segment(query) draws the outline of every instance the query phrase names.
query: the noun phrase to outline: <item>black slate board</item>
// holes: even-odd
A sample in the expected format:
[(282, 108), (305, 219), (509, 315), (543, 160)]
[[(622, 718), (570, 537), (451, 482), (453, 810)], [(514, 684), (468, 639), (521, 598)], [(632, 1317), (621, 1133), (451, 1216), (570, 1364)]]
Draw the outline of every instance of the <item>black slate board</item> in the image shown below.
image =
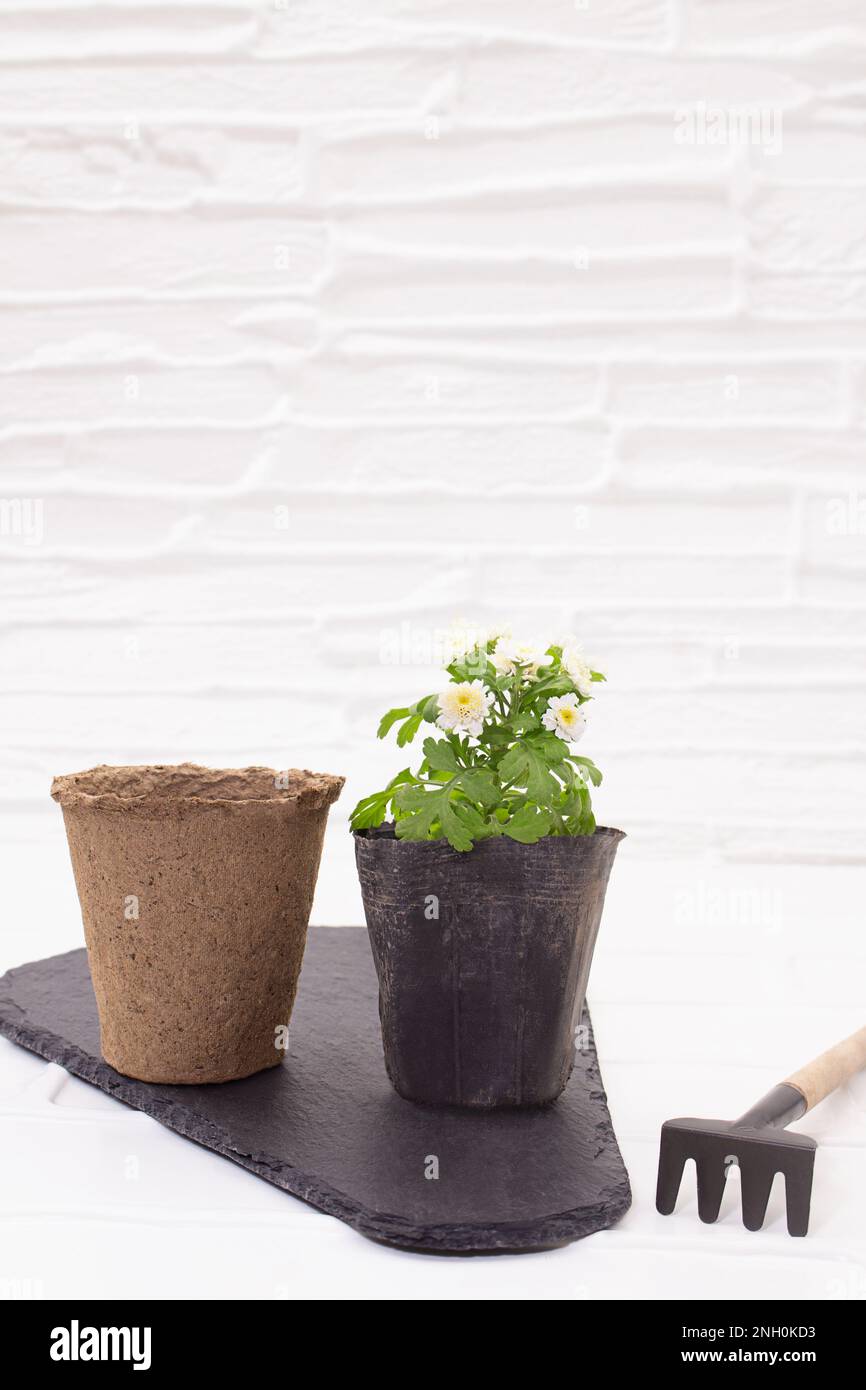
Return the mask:
[[(248, 1079), (210, 1086), (160, 1086), (125, 1078), (101, 1060), (95, 1003), (84, 949), (21, 966), (0, 978), (0, 1033), (182, 1134), (217, 1152), (379, 1242), (429, 1253), (504, 1253), (550, 1248), (613, 1225), (631, 1205), (630, 1187), (609, 1116), (590, 1027), (590, 1046), (579, 1052), (569, 1085), (558, 1102), (544, 1109), (482, 1113), (417, 1106), (398, 1097), (385, 1076), (378, 1024), (376, 978), (364, 928), (313, 928), (310, 932), (285, 1063)], [(425, 1178), (431, 1155), (438, 1159), (439, 1179)]]

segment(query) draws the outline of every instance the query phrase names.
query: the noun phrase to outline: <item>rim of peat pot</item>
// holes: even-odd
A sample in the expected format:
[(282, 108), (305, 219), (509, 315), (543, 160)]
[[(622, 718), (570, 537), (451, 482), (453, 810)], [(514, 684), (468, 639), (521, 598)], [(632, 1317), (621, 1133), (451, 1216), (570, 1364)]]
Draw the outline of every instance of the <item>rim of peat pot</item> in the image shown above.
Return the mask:
[[(51, 785), (51, 797), (63, 806), (88, 806), (96, 809), (169, 814), (181, 807), (218, 806), (229, 812), (249, 807), (260, 808), (264, 802), (295, 803), (312, 810), (329, 806), (339, 795), (346, 780), (341, 776), (314, 772), (307, 769), (275, 769), (257, 765), (240, 768), (212, 768), (192, 763), (162, 765), (99, 765), (81, 772), (56, 776)], [(286, 784), (277, 786), (277, 778)]]

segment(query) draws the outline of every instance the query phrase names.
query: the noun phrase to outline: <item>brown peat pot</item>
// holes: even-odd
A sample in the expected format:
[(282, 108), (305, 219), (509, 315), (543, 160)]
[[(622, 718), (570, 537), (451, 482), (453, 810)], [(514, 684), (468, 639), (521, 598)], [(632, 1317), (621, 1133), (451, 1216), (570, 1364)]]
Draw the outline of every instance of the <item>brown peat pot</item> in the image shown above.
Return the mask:
[(101, 767), (53, 779), (51, 795), (61, 804), (81, 908), (105, 1060), (120, 1073), (145, 1081), (175, 1084), (218, 1082), (244, 1077), (280, 1062), (300, 971), (328, 810), (344, 785), (341, 777), (295, 770), (280, 773), (261, 767), (221, 770), (185, 764), (177, 766)]
[(599, 827), (592, 836), (549, 837), (527, 846), (503, 837), (484, 841), (462, 854), (443, 841), (413, 842), (396, 840), (392, 826), (354, 832), (357, 864), (371, 946), (379, 983), (379, 1007), (386, 1069), (394, 1087), (406, 1099), (424, 1103), (483, 1108), (542, 1105), (555, 1100), (564, 1089), (573, 1066), (575, 1040), (611, 867), (623, 831)]

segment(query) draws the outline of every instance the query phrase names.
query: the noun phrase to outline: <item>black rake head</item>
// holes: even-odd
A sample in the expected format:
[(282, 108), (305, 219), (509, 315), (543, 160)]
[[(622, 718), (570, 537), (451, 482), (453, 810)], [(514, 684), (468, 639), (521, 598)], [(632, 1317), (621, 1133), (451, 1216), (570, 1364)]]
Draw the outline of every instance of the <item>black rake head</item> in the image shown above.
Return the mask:
[(750, 1230), (759, 1230), (763, 1224), (773, 1181), (777, 1172), (784, 1173), (788, 1231), (791, 1236), (805, 1236), (808, 1229), (816, 1141), (809, 1136), (776, 1128), (753, 1128), (721, 1120), (678, 1118), (667, 1121), (662, 1126), (656, 1202), (657, 1210), (667, 1216), (674, 1211), (686, 1160), (694, 1159), (697, 1171), (698, 1214), (703, 1222), (714, 1223), (719, 1215), (728, 1171), (733, 1162), (740, 1167), (743, 1224)]

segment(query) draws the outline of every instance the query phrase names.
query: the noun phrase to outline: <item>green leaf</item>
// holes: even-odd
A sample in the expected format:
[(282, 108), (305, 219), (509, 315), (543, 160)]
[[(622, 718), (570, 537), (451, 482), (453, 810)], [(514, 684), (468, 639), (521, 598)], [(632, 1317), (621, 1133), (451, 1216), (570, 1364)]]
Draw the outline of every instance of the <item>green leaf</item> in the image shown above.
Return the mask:
[(395, 797), (395, 804), (406, 811), (415, 812), (421, 809), (428, 802), (427, 783), (416, 783), (403, 785), (398, 791)]
[(576, 692), (576, 687), (570, 677), (565, 673), (560, 671), (540, 679), (528, 687), (526, 694), (522, 703), (528, 706), (532, 705), (542, 696), (546, 699), (552, 696)]
[(395, 831), (398, 839), (416, 842), (429, 840), (430, 836), (430, 825), (421, 814), (403, 813), (395, 824)]
[(379, 826), (385, 819), (387, 812), (388, 794), (381, 792), (365, 798), (358, 802), (350, 816), (350, 825), (353, 830), (357, 830)]
[(483, 821), (480, 828), (473, 834), (476, 841), (500, 836), (503, 832), (503, 828), (499, 821), (495, 819), (489, 819)]
[(423, 750), (428, 766), (434, 770), (455, 773), (459, 768), (456, 754), (452, 745), (446, 740), (438, 740), (432, 737), (424, 739)]
[(473, 848), (473, 838), (471, 833), (458, 817), (451, 802), (446, 800), (443, 805), (440, 817), (440, 823), (443, 834), (453, 848), (461, 852), (467, 852)]
[(418, 780), (409, 767), (407, 767), (396, 774), (388, 784), (386, 791), (391, 792), (398, 787), (404, 784), (415, 784)]
[(372, 828), (381, 824), (386, 818), (388, 805), (395, 791), (399, 786), (416, 781), (411, 769), (407, 767), (395, 775), (388, 784), (386, 788), (359, 801), (350, 816), (350, 825), (353, 830)]
[(570, 755), (570, 760), (572, 762), (585, 770), (593, 786), (600, 786), (603, 779), (601, 771), (597, 767), (591, 759), (582, 756)]
[(591, 799), (589, 791), (586, 787), (580, 788), (580, 796), (582, 807), (579, 829), (580, 834), (590, 835), (594, 833), (596, 827), (596, 823), (591, 804)]
[(551, 805), (560, 787), (549, 771), (546, 758), (526, 741), (520, 740), (506, 753), (499, 766), (499, 773), (502, 779), (525, 789), (530, 799), (542, 805)]
[(479, 742), (494, 748), (507, 747), (512, 741), (514, 736), (511, 728), (493, 725), (485, 725), (482, 733), (479, 737)]
[(532, 733), (525, 738), (525, 743), (536, 750), (549, 766), (553, 766), (565, 760), (569, 755), (569, 745), (551, 731), (543, 730), (536, 733)]
[(597, 825), (593, 814), (589, 789), (584, 786), (576, 785), (573, 793), (569, 795), (567, 802), (562, 809), (562, 814), (565, 818), (568, 833), (572, 835), (592, 835)]
[(520, 843), (532, 844), (550, 833), (552, 822), (550, 813), (525, 802), (515, 813), (504, 827), (504, 834)]
[(378, 728), (377, 737), (381, 739), (385, 737), (390, 730), (393, 724), (409, 715), (410, 711), (408, 707), (399, 707), (389, 710), (381, 719)]
[(569, 794), (576, 784), (577, 780), (577, 774), (575, 768), (569, 760), (565, 759), (553, 768), (554, 775), (563, 783), (564, 791), (564, 795)]
[(457, 815), (451, 802), (451, 786), (426, 791), (420, 786), (401, 788), (398, 793), (398, 801), (401, 808), (411, 813), (397, 822), (396, 831), (398, 838), (414, 841), (422, 841), (433, 837), (433, 830), (438, 822), (441, 833), (456, 850), (463, 852), (470, 850), (473, 844), (471, 833)]
[(501, 791), (492, 772), (488, 769), (482, 768), (474, 768), (461, 771), (459, 778), (459, 785), (463, 792), (471, 801), (480, 803), (485, 810), (492, 809), (500, 799)]
[(422, 840), (428, 838), (431, 827), (437, 816), (441, 791), (425, 791), (425, 785), (405, 786), (399, 789), (395, 797), (395, 804), (403, 814), (396, 828), (397, 837), (415, 840)]
[(398, 731), (397, 738), (397, 743), (398, 747), (404, 747), (413, 740), (418, 731), (422, 722), (422, 716), (419, 712), (412, 715), (403, 723)]
[(541, 728), (539, 716), (530, 710), (525, 710), (515, 715), (511, 722), (513, 729), (519, 731), (530, 732)]
[(458, 820), (462, 822), (473, 838), (477, 838), (483, 835), (485, 827), (484, 819), (476, 807), (467, 801), (458, 799), (450, 803), (452, 809)]

